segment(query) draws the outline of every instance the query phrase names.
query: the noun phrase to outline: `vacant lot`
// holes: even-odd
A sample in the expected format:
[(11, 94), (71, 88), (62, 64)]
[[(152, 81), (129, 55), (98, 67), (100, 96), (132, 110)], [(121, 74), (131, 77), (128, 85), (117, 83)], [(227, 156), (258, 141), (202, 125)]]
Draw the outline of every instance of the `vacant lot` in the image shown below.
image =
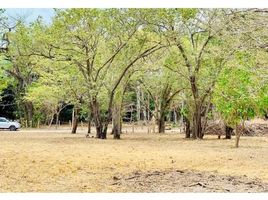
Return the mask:
[[(267, 191), (268, 175), (268, 137), (242, 137), (239, 150), (234, 148), (234, 140), (219, 140), (214, 136), (206, 136), (204, 140), (185, 140), (183, 134), (168, 133), (163, 135), (157, 134), (150, 134), (128, 133), (122, 135), (122, 140), (116, 141), (110, 137), (106, 140), (99, 140), (92, 138), (86, 138), (82, 132), (74, 135), (69, 134), (69, 130), (29, 130), (16, 132), (0, 131), (0, 192), (28, 192), (32, 191), (57, 192), (111, 192), (118, 191), (122, 192), (131, 191), (137, 192), (142, 191), (169, 191), (173, 192), (182, 191)], [(161, 186), (166, 185), (166, 189)]]

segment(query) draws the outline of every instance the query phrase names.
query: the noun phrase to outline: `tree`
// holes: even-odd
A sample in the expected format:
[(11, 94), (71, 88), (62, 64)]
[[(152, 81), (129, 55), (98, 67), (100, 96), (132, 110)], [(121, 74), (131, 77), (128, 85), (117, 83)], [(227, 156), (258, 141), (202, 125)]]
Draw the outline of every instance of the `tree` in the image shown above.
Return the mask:
[[(114, 96), (117, 88), (129, 70), (137, 61), (162, 48), (159, 42), (150, 41), (148, 36), (145, 32), (141, 30), (143, 23), (135, 18), (135, 11), (127, 9), (68, 9), (58, 11), (53, 23), (49, 31), (50, 37), (46, 42), (47, 49), (45, 53), (43, 51), (34, 53), (37, 55), (61, 62), (68, 62), (70, 66), (77, 68), (83, 79), (83, 84), (80, 86), (87, 89), (86, 95), (96, 127), (97, 138), (105, 139), (109, 122), (111, 118)], [(101, 116), (100, 103), (100, 98), (103, 93), (108, 95), (108, 99), (106, 110), (103, 117)], [(115, 69), (118, 71), (112, 83), (109, 90), (105, 90), (105, 81), (109, 79), (110, 71)], [(122, 62), (122, 55), (126, 56)]]
[(7, 64), (3, 55), (4, 52), (6, 52), (6, 50), (8, 43), (8, 39), (6, 36), (7, 20), (5, 16), (4, 15), (5, 10), (4, 9), (0, 9), (0, 33), (1, 37), (0, 44), (0, 53), (1, 51), (0, 58), (0, 79), (0, 95), (2, 91), (2, 90), (6, 88), (8, 85), (8, 80), (6, 72), (5, 74), (5, 69), (4, 65)]
[[(5, 71), (2, 66), (4, 65), (2, 63), (0, 66), (1, 66), (0, 69), (0, 95), (2, 91), (2, 90), (6, 88), (8, 85), (8, 80), (9, 80), (6, 75)], [(3, 62), (5, 62), (1, 59), (0, 57), (0, 61)]]
[[(40, 98), (54, 106), (49, 115), (55, 112), (57, 117), (62, 106), (69, 104), (73, 105), (73, 126), (72, 133), (76, 132), (78, 119), (81, 114), (89, 116), (88, 122), (92, 118), (96, 127), (96, 138), (106, 138), (109, 123), (113, 121), (113, 131), (115, 140), (120, 138), (122, 118), (124, 111), (124, 105), (130, 84), (138, 90), (135, 98), (137, 102), (137, 119), (149, 120), (151, 115), (155, 115), (159, 126), (159, 132), (165, 132), (165, 121), (171, 109), (180, 109), (180, 114), (184, 116), (186, 128), (186, 137), (203, 138), (207, 119), (212, 106), (211, 99), (215, 86), (218, 82), (222, 72), (237, 64), (238, 60), (244, 60), (237, 55), (249, 52), (254, 48), (260, 50), (253, 55), (265, 57), (262, 53), (267, 53), (265, 31), (266, 25), (262, 25), (262, 20), (266, 20), (266, 11), (253, 9), (111, 9), (57, 9), (51, 25), (45, 25), (40, 17), (33, 24), (17, 23), (14, 30), (7, 30), (1, 46), (5, 48), (2, 58), (0, 75), (13, 77), (18, 88), (17, 103), (26, 110), (24, 115), (29, 125), (34, 115), (34, 108), (41, 109)], [(259, 111), (265, 112), (266, 96), (266, 88), (263, 80), (261, 89), (254, 93), (258, 99)], [(259, 59), (254, 68), (264, 64), (258, 63), (263, 59)], [(46, 89), (50, 92), (43, 95), (38, 89), (44, 93)], [(154, 108), (156, 112), (149, 112)], [(159, 88), (154, 87), (159, 84)]]
[[(241, 134), (244, 130), (244, 124), (245, 120), (252, 118), (256, 115), (257, 111), (256, 97), (255, 82), (256, 76), (254, 76), (252, 68), (255, 65), (254, 60), (249, 53), (243, 52), (237, 52), (236, 55), (236, 60), (227, 68), (223, 71), (216, 86), (214, 94), (213, 101), (216, 106), (217, 111), (220, 112), (222, 117), (227, 125), (232, 128), (236, 128), (236, 138), (235, 147), (239, 147), (239, 141)], [(238, 125), (242, 122), (242, 130), (239, 130)]]
[(191, 99), (190, 110), (192, 117), (191, 121), (193, 129), (193, 138), (203, 138), (202, 121), (202, 115), (203, 111), (207, 107), (205, 103), (210, 97), (216, 82), (220, 73), (233, 54), (241, 47), (241, 42), (245, 41), (236, 41), (233, 32), (237, 30), (243, 11), (215, 9), (211, 10), (207, 9), (162, 9), (155, 11), (156, 17), (151, 17), (147, 20), (149, 24), (156, 26), (158, 31), (166, 38), (168, 44), (176, 48), (179, 54), (178, 60), (174, 60), (177, 64), (177, 68), (172, 68), (181, 74), (178, 78), (185, 78), (188, 82)]
[(26, 96), (25, 99), (31, 101), (35, 106), (37, 110), (41, 111), (47, 115), (47, 116), (51, 116), (49, 125), (50, 127), (53, 121), (55, 115), (56, 117), (56, 129), (59, 122), (59, 115), (62, 110), (65, 106), (64, 100), (64, 90), (61, 90), (61, 88), (57, 87), (50, 86), (48, 85), (32, 84), (32, 86), (28, 88), (28, 91)]
[(75, 68), (67, 62), (60, 62), (53, 60), (45, 59), (41, 56), (36, 64), (36, 68), (33, 71), (39, 75), (37, 82), (40, 86), (44, 85), (48, 86), (52, 89), (62, 92), (58, 94), (57, 101), (63, 107), (58, 109), (60, 111), (70, 104), (73, 105), (72, 126), (72, 133), (76, 133), (80, 112), (84, 106), (85, 102), (87, 101), (85, 95), (87, 91), (80, 85), (83, 85), (83, 79), (77, 68)]
[(13, 77), (15, 81), (13, 84), (16, 85), (17, 90), (16, 92), (17, 96), (16, 99), (19, 106), (24, 112), (24, 117), (26, 120), (26, 126), (32, 125), (34, 110), (32, 102), (23, 100), (24, 95), (27, 87), (36, 79), (36, 75), (32, 71), (35, 65), (32, 57), (28, 55), (29, 47), (34, 47), (35, 45), (32, 39), (32, 35), (34, 31), (35, 23), (28, 26), (21, 22), (16, 25), (15, 31), (10, 32), (6, 33), (6, 37), (7, 43), (6, 50), (3, 54), (2, 66), (7, 75)]
[(167, 53), (161, 51), (151, 57), (146, 64), (148, 66), (141, 72), (140, 76), (140, 80), (142, 88), (149, 93), (150, 97), (154, 103), (154, 110), (153, 114), (157, 122), (158, 126), (158, 133), (165, 133), (165, 119), (167, 115), (171, 105), (174, 99), (179, 93), (183, 91), (184, 87), (183, 83), (178, 80), (175, 73), (169, 69), (164, 66), (170, 66), (172, 57), (169, 52)]

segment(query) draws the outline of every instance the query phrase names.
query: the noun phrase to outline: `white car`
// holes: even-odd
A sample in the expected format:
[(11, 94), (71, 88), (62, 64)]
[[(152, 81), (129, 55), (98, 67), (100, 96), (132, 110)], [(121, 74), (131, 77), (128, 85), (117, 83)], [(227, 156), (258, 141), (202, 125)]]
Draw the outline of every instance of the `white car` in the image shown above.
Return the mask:
[(11, 131), (15, 131), (21, 127), (20, 123), (7, 120), (6, 118), (0, 117), (0, 129), (9, 129)]

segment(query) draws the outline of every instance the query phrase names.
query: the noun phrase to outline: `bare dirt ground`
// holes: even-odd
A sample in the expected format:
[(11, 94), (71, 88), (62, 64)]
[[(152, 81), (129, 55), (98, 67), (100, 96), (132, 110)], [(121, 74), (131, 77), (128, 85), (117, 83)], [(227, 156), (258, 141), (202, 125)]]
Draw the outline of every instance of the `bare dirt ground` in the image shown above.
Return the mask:
[(216, 173), (202, 172), (193, 171), (185, 170), (168, 170), (164, 171), (155, 171), (144, 173), (139, 171), (135, 172), (130, 176), (116, 177), (115, 175), (113, 185), (118, 185), (117, 191), (124, 192), (189, 192), (268, 192), (268, 184), (263, 182), (258, 179), (249, 179), (244, 175), (243, 177), (233, 176), (220, 175)]
[(110, 134), (107, 140), (98, 140), (94, 138), (85, 138), (85, 130), (79, 130), (77, 134), (70, 134), (68, 128), (59, 130), (48, 129), (30, 130), (23, 130), (16, 132), (0, 131), (0, 192), (267, 192), (268, 184), (268, 137), (242, 137), (240, 148), (234, 149), (234, 140), (219, 140), (214, 136), (206, 136), (204, 140), (185, 140), (183, 134), (169, 132), (163, 135), (150, 133), (124, 133), (121, 140), (113, 140)]

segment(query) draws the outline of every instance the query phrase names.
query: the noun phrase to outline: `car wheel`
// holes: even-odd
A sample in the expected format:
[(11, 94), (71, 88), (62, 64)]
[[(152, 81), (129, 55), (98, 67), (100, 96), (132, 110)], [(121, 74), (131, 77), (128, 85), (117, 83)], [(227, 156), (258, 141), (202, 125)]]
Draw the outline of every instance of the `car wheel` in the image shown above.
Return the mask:
[(9, 129), (11, 131), (16, 131), (16, 127), (14, 126), (10, 126)]

